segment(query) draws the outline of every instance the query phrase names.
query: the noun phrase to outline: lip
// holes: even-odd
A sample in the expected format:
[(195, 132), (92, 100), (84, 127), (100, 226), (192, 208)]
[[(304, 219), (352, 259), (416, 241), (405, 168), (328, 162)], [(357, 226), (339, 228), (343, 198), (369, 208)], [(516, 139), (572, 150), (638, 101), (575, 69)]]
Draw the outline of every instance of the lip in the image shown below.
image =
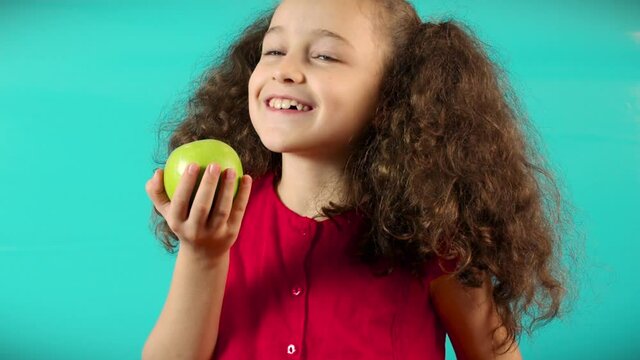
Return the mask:
[(265, 102), (265, 106), (267, 110), (267, 111), (281, 114), (286, 115), (303, 115), (311, 113), (314, 109), (311, 109), (307, 111), (303, 111), (286, 109), (279, 109), (273, 108), (268, 105), (268, 102)]
[(307, 105), (310, 109), (309, 111), (315, 110), (315, 106), (311, 104), (305, 100), (298, 98), (297, 97), (283, 94), (272, 94), (268, 96), (267, 97), (264, 102), (268, 108), (273, 109), (269, 107), (269, 103), (271, 99), (276, 98), (284, 98), (294, 100), (298, 102), (298, 104)]

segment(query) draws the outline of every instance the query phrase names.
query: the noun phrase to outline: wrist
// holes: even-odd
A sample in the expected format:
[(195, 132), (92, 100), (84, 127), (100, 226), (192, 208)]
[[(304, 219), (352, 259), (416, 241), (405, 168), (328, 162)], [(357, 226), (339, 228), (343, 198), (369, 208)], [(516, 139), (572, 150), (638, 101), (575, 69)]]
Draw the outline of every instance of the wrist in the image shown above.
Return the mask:
[(205, 269), (213, 269), (229, 265), (230, 251), (226, 251), (221, 254), (212, 255), (207, 249), (195, 247), (187, 243), (181, 243), (179, 248), (178, 257), (187, 258), (187, 262), (194, 264)]

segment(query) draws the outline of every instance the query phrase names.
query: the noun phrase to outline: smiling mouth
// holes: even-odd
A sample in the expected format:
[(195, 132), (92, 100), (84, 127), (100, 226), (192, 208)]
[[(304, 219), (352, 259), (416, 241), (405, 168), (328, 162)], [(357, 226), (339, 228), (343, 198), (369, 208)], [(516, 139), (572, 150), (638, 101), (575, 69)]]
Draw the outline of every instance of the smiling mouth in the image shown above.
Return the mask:
[(296, 113), (302, 114), (310, 112), (314, 109), (312, 106), (301, 104), (296, 101), (287, 101), (273, 100), (274, 98), (266, 99), (264, 103), (268, 110), (276, 112), (289, 113), (297, 114)]

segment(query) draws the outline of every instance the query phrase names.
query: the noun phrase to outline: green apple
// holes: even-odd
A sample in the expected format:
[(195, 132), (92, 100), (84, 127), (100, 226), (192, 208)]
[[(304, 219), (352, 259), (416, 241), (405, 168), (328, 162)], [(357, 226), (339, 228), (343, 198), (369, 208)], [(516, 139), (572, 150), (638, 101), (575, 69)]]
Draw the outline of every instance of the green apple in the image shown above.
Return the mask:
[[(220, 165), (221, 173), (228, 168), (234, 169), (236, 176), (234, 187), (234, 199), (237, 194), (240, 179), (243, 175), (243, 170), (240, 158), (234, 149), (227, 144), (221, 141), (213, 139), (206, 139), (204, 140), (199, 140), (184, 144), (174, 149), (169, 156), (166, 162), (164, 170), (164, 185), (168, 198), (172, 198), (181, 177), (189, 164), (197, 162), (200, 166), (200, 170), (197, 181), (192, 193), (191, 201), (193, 201), (197, 190), (208, 164), (215, 163)], [(222, 178), (221, 176), (217, 189), (221, 188)]]

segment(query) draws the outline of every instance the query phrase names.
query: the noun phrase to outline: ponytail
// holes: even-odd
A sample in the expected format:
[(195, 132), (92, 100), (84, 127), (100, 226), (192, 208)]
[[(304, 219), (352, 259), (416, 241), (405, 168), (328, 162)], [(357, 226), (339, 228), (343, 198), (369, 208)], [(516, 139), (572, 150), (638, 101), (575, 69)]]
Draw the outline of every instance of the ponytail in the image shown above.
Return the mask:
[[(380, 226), (373, 240), (385, 255), (392, 254), (395, 264), (422, 264), (432, 255), (445, 259), (456, 259), (458, 267), (454, 276), (467, 287), (480, 287), (486, 274), (495, 285), (493, 299), (509, 334), (504, 342), (517, 339), (523, 327), (523, 316), (536, 312), (528, 330), (557, 316), (565, 291), (565, 269), (560, 262), (559, 237), (554, 225), (562, 210), (561, 195), (549, 170), (522, 130), (529, 122), (519, 112), (517, 100), (502, 71), (485, 52), (485, 47), (469, 28), (454, 20), (435, 23), (409, 20), (398, 22), (407, 28), (403, 36), (392, 36), (394, 46), (383, 82), (379, 106), (374, 118), (372, 139), (362, 157), (371, 163), (361, 166), (370, 186), (374, 204), (372, 216)], [(548, 181), (538, 181), (540, 174)], [(549, 202), (556, 207), (545, 208)]]

